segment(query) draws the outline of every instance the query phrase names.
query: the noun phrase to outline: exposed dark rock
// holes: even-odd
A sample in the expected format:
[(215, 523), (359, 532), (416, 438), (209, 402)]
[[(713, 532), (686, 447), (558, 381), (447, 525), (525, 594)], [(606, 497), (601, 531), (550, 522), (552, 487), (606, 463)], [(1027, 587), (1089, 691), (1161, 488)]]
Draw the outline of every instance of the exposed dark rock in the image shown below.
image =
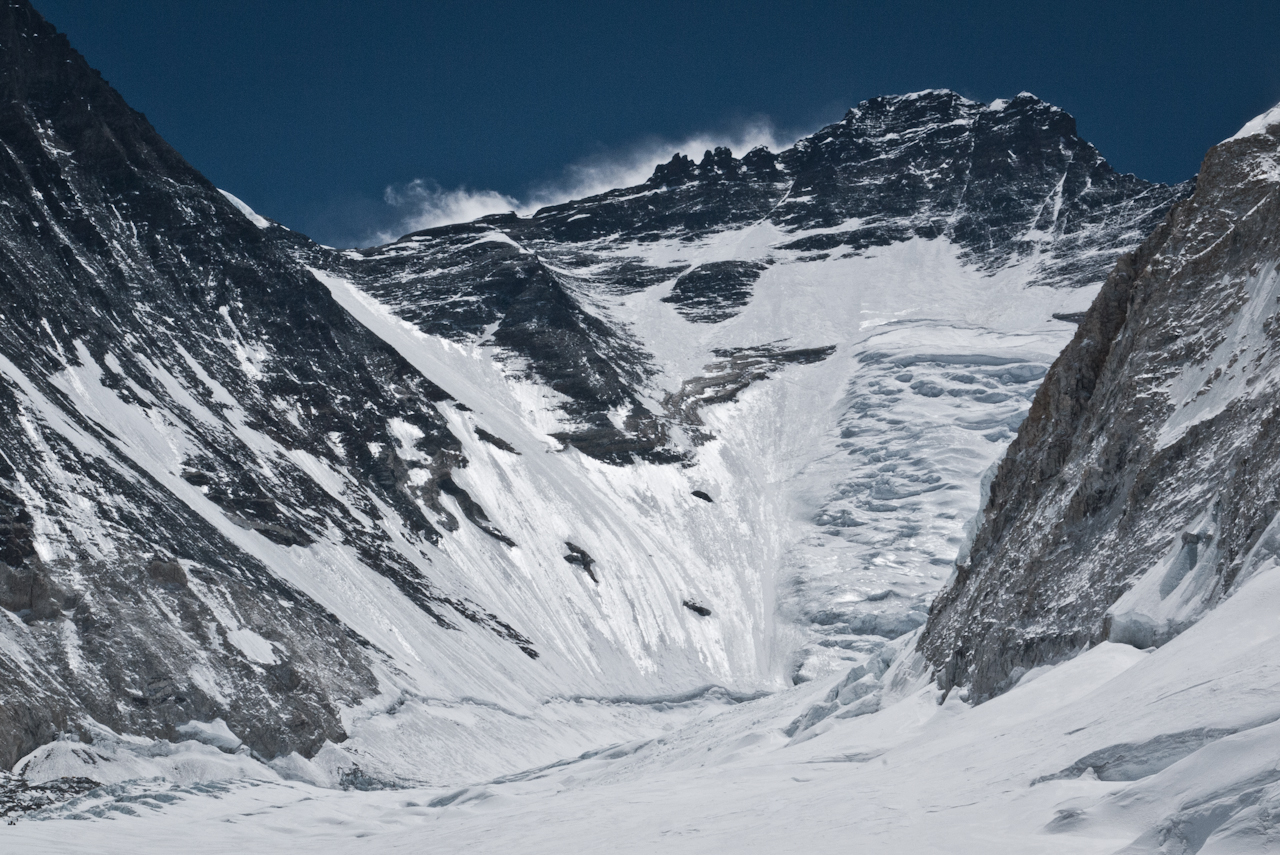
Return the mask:
[(0, 607), (8, 610), (27, 622), (50, 619), (60, 615), (63, 596), (51, 578), (43, 563), (34, 557), (14, 568), (0, 562)]
[(681, 604), (686, 608), (702, 617), (706, 617), (712, 614), (712, 610), (695, 601), (686, 598)]
[(504, 451), (517, 455), (521, 454), (511, 444), (497, 436), (481, 428), (477, 427), (475, 431), (478, 438)]
[(694, 490), (691, 494), (695, 497), (712, 504), (715, 500), (706, 492), (702, 490)]
[(695, 179), (697, 175), (697, 169), (693, 161), (684, 154), (676, 153), (668, 163), (658, 165), (649, 181), (651, 184), (668, 187), (686, 183)]
[(753, 262), (725, 261), (702, 264), (684, 273), (677, 279), (670, 295), (663, 298), (663, 302), (675, 304), (678, 310), (686, 319), (700, 323), (715, 323), (733, 317), (749, 300), (755, 283), (767, 265)]
[(508, 546), (515, 547), (516, 543), (510, 538), (501, 532), (489, 519), (482, 507), (461, 487), (450, 477), (445, 477), (438, 483), (441, 492), (454, 498), (468, 520), (490, 536)]
[(593, 568), (596, 562), (586, 551), (572, 542), (566, 541), (565, 545), (569, 552), (564, 558), (566, 562), (580, 567), (594, 583), (599, 584), (599, 580)]
[[(20, 498), (0, 483), (0, 561), (14, 568), (22, 566), (26, 560), (35, 554), (32, 539), (32, 529), (33, 519)], [(14, 473), (5, 460), (0, 456), (0, 478), (11, 479)]]
[(397, 785), (382, 780), (367, 773), (359, 765), (355, 765), (343, 771), (340, 777), (339, 786), (342, 790), (353, 790), (367, 792), (394, 789)]
[(65, 777), (39, 783), (31, 783), (22, 777), (0, 772), (0, 819), (5, 819), (10, 824), (15, 824), (16, 819), (24, 814), (62, 803), (99, 787), (99, 783), (84, 777)]
[[(685, 381), (677, 392), (668, 395), (664, 401), (665, 409), (685, 425), (702, 426), (698, 411), (703, 406), (735, 400), (737, 395), (754, 383), (766, 379), (784, 366), (798, 364), (811, 364), (825, 359), (835, 352), (834, 346), (788, 350), (772, 345), (764, 345), (759, 347), (715, 350), (718, 361), (704, 365), (704, 375)], [(705, 440), (706, 434), (698, 434)]]
[(183, 586), (187, 584), (187, 576), (180, 563), (170, 560), (157, 559), (150, 562), (146, 567), (147, 574), (151, 579), (159, 584), (169, 586)]

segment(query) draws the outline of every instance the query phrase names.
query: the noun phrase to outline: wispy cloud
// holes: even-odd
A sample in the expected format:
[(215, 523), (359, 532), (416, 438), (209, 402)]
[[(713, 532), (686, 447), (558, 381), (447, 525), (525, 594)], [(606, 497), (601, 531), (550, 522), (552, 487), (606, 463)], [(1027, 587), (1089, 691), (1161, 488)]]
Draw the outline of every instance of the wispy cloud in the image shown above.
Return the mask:
[(540, 208), (598, 194), (612, 189), (637, 185), (648, 179), (657, 165), (667, 161), (679, 151), (699, 160), (704, 151), (720, 146), (729, 146), (737, 157), (761, 144), (776, 152), (792, 144), (797, 137), (778, 133), (768, 120), (758, 119), (726, 133), (697, 134), (679, 142), (652, 138), (622, 150), (594, 156), (569, 165), (557, 179), (531, 188), (519, 198), (491, 190), (474, 190), (464, 187), (446, 189), (432, 181), (420, 179), (405, 184), (386, 188), (383, 201), (400, 215), (394, 226), (376, 231), (369, 239), (370, 244), (386, 243), (411, 232), (442, 225), (469, 221), (488, 214), (514, 211), (522, 216), (530, 215)]

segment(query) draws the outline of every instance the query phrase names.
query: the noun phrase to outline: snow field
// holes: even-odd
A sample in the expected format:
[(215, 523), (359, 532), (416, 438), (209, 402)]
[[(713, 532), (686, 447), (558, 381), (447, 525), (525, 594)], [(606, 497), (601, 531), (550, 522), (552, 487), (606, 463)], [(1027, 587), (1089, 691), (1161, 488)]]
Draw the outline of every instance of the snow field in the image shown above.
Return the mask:
[(1274, 734), (1279, 718), (1280, 647), (1280, 570), (1257, 574), (1233, 597), (1169, 644), (1150, 652), (1106, 642), (1071, 661), (1030, 675), (1008, 694), (973, 709), (918, 682), (880, 712), (859, 718), (824, 722), (810, 739), (788, 741), (779, 728), (798, 709), (817, 700), (833, 680), (815, 681), (677, 727), (667, 733), (516, 779), (449, 789), (341, 793), (288, 782), (226, 784), (212, 793), (138, 784), (88, 796), (0, 833), (23, 852), (138, 851), (140, 834), (149, 848), (211, 853), (236, 848), (265, 853), (316, 845), (332, 852), (397, 852), (425, 845), (452, 852), (674, 851), (811, 852), (1081, 853), (1138, 852), (1266, 852), (1280, 845), (1271, 817), (1280, 805), (1280, 745)]

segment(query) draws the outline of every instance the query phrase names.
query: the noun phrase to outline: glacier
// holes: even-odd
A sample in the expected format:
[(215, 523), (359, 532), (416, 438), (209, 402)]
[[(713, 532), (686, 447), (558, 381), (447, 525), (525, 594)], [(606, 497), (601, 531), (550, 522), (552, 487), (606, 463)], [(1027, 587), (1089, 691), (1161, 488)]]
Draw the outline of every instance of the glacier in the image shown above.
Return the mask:
[[(1229, 597), (1212, 570), (1232, 532), (1206, 507), (1178, 506), (1179, 524), (1150, 530), (1152, 560), (1105, 604), (1106, 633), (1061, 655), (1016, 662), (988, 695), (940, 664), (928, 639), (944, 624), (938, 594), (960, 590), (985, 549), (1009, 469), (1043, 428), (1037, 409), (1152, 232), (1182, 228), (1185, 263), (1208, 264), (1272, 198), (1275, 123), (1264, 115), (1226, 143), (1249, 148), (1231, 167), (1172, 188), (1114, 172), (1065, 112), (1027, 93), (986, 106), (944, 89), (872, 99), (788, 148), (673, 156), (642, 183), (543, 208), (427, 228), (378, 247), (336, 251), (260, 216), (192, 169), (23, 1), (0, 9), (0, 47), (35, 70), (0, 112), (9, 159), (0, 229), (0, 636), (3, 836), (21, 851), (401, 850), (429, 840), (447, 851), (788, 851), (802, 838), (805, 850), (1260, 852), (1273, 845), (1276, 603), (1275, 514), (1250, 539)], [(1141, 379), (1174, 409), (1148, 432), (1156, 451), (1179, 446), (1272, 387), (1215, 366), (1267, 345), (1276, 278), (1270, 254), (1241, 280), (1244, 293), (1199, 360)], [(1181, 220), (1207, 196), (1244, 187), (1254, 207)], [(982, 613), (963, 627), (992, 645), (996, 628), (1043, 617)], [(45, 115), (43, 93), (71, 90), (92, 107)], [(1116, 396), (1118, 414), (1148, 396)]]
[[(21, 852), (154, 851), (223, 852), (233, 848), (266, 853), (315, 846), (334, 852), (391, 852), (422, 845), (469, 852), (655, 851), (844, 851), (852, 845), (871, 852), (901, 852), (903, 847), (929, 852), (1265, 852), (1279, 844), (1273, 822), (1280, 800), (1275, 731), (1280, 709), (1274, 692), (1259, 691), (1280, 681), (1279, 571), (1263, 571), (1196, 625), (1157, 650), (1105, 642), (1067, 663), (1029, 676), (1005, 695), (973, 708), (953, 696), (943, 704), (922, 674), (903, 680), (894, 703), (879, 714), (827, 721), (804, 741), (787, 740), (780, 729), (795, 708), (817, 699), (837, 678), (817, 680), (753, 701), (691, 715), (674, 709), (666, 729), (518, 774), (457, 787), (335, 791), (243, 771), (220, 782), (185, 781), (181, 774), (114, 784), (46, 809), (2, 833)], [(209, 748), (183, 762), (231, 765), (232, 759)], [(144, 773), (178, 766), (173, 757), (153, 759)]]

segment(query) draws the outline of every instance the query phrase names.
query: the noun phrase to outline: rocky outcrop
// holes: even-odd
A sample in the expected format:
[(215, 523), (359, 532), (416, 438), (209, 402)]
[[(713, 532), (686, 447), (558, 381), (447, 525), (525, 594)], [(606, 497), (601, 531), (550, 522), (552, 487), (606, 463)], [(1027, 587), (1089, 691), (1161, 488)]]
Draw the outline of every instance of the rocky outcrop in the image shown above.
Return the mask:
[(995, 475), (977, 535), (949, 585), (935, 602), (919, 647), (935, 665), (941, 687), (964, 686), (979, 702), (1008, 688), (1028, 669), (1060, 660), (1106, 638), (1146, 646), (1169, 639), (1233, 589), (1241, 577), (1275, 555), (1272, 530), (1280, 502), (1276, 486), (1280, 468), (1280, 243), (1280, 114), (1258, 121), (1208, 153), (1192, 197), (1178, 206), (1140, 248), (1120, 261), (1036, 396), (1029, 415)]
[(968, 249), (982, 263), (998, 266), (1016, 257), (1036, 256), (1046, 282), (1068, 285), (1101, 281), (1112, 260), (1080, 252), (1086, 247), (1119, 251), (1133, 246), (1157, 224), (1172, 201), (1187, 192), (1115, 172), (1092, 145), (1079, 137), (1072, 116), (1028, 93), (987, 105), (972, 101), (948, 90), (932, 90), (904, 96), (885, 96), (862, 102), (842, 119), (777, 154), (755, 148), (738, 161), (725, 147), (706, 152), (699, 164), (681, 154), (657, 168), (647, 184), (540, 210), (529, 221), (514, 219), (503, 225), (517, 240), (571, 242), (588, 246), (596, 240), (648, 240), (718, 231), (765, 219), (796, 235), (791, 247), (816, 252), (862, 250), (916, 237), (948, 237)]

